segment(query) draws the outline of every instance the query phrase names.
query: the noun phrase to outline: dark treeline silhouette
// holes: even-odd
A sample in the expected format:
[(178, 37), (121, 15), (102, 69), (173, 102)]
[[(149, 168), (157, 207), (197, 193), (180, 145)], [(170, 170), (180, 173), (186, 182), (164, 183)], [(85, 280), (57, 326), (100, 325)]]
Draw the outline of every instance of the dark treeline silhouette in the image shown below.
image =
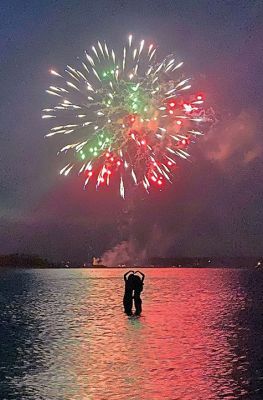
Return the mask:
[(39, 268), (43, 268), (58, 267), (63, 265), (53, 263), (48, 261), (47, 259), (44, 259), (37, 255), (33, 255), (21, 254), (15, 253), (17, 254), (1, 255), (0, 256), (0, 267), (14, 267)]
[(240, 268), (246, 268), (255, 267), (259, 260), (263, 260), (263, 257), (242, 257), (216, 256), (214, 257), (174, 257), (168, 258), (158, 257), (152, 258), (148, 260), (147, 264), (154, 266), (165, 267), (170, 267), (172, 266), (177, 267), (190, 268), (194, 267), (205, 268), (221, 267)]
[[(157, 257), (151, 258), (145, 261), (139, 268), (150, 267), (159, 267), (166, 268), (170, 267), (183, 268), (222, 268), (226, 267), (235, 268), (255, 268), (260, 260), (263, 267), (263, 257), (234, 257), (222, 256), (220, 257), (171, 257), (173, 258)], [(111, 268), (106, 266), (92, 266), (91, 263), (70, 263), (69, 261), (53, 262), (34, 254), (22, 254), (14, 253), (16, 254), (0, 255), (0, 267), (37, 268), (63, 268), (67, 267), (76, 268), (80, 268), (84, 267), (91, 268)], [(117, 268), (122, 268), (133, 267), (133, 265), (124, 265)]]

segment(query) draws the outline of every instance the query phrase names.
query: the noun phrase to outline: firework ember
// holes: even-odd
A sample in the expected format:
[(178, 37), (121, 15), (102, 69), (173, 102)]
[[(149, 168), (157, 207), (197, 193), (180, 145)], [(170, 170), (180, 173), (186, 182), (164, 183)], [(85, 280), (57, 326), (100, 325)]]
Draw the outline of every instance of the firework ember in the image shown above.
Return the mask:
[(151, 44), (147, 46), (144, 40), (135, 46), (131, 34), (127, 43), (118, 55), (105, 43), (98, 42), (90, 51), (85, 53), (85, 58), (81, 63), (80, 68), (76, 69), (68, 65), (63, 75), (52, 69), (50, 72), (58, 82), (55, 86), (50, 86), (47, 91), (57, 103), (43, 110), (42, 117), (56, 122), (46, 136), (60, 135), (62, 141), (67, 140), (58, 152), (66, 154), (68, 161), (59, 173), (66, 176), (74, 170), (83, 177), (84, 187), (92, 183), (98, 188), (103, 185), (110, 185), (111, 179), (118, 179), (120, 195), (124, 198), (126, 186), (131, 182), (136, 185), (142, 185), (148, 193), (153, 186), (161, 188), (167, 182), (171, 183), (177, 158), (188, 159), (190, 145), (195, 142), (197, 137), (203, 135), (211, 121), (203, 106), (203, 95), (191, 92), (190, 79), (184, 78), (180, 72), (183, 62), (173, 54), (166, 57), (159, 63), (156, 57), (156, 48)]

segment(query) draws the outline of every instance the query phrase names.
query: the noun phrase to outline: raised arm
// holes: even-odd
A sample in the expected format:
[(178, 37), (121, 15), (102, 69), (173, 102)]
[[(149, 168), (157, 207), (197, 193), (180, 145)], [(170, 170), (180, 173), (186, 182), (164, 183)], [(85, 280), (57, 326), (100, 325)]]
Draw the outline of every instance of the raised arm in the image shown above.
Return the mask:
[(140, 271), (136, 271), (135, 274), (138, 273), (142, 276), (142, 283), (144, 281), (145, 275), (146, 274), (144, 274)]
[(127, 276), (131, 273), (135, 274), (133, 273), (135, 272), (131, 270), (127, 272), (124, 274), (124, 279), (125, 283), (127, 279)]

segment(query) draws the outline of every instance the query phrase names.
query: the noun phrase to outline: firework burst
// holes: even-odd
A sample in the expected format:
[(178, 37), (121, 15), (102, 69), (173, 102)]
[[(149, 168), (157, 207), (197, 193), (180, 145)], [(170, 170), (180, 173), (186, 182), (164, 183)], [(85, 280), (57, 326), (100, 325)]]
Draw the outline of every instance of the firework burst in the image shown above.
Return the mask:
[(58, 81), (57, 86), (50, 86), (47, 91), (57, 102), (43, 111), (42, 118), (56, 120), (56, 126), (52, 126), (46, 137), (58, 135), (71, 142), (65, 143), (58, 153), (64, 153), (69, 160), (59, 173), (66, 176), (75, 169), (79, 175), (83, 176), (84, 188), (93, 182), (98, 189), (101, 185), (110, 185), (111, 179), (118, 178), (120, 195), (125, 198), (125, 186), (131, 182), (136, 185), (142, 185), (147, 192), (154, 186), (161, 187), (167, 182), (171, 183), (177, 159), (181, 158), (187, 160), (189, 156), (188, 148), (204, 131), (211, 122), (211, 118), (203, 107), (204, 100), (202, 94), (192, 94), (190, 78), (184, 78), (180, 72), (183, 62), (173, 54), (166, 57), (159, 63), (156, 58), (156, 48), (151, 44), (147, 46), (143, 39), (137, 46), (130, 35), (126, 44), (119, 55), (106, 44), (99, 42), (86, 53), (79, 70), (68, 65), (63, 76), (54, 70), (49, 71)]

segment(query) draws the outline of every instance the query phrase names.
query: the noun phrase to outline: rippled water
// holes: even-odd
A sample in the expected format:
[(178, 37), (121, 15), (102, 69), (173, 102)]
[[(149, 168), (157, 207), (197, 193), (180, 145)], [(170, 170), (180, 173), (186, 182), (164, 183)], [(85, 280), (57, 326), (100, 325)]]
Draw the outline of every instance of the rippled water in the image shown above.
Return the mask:
[(182, 269), (144, 270), (146, 275), (143, 296), (143, 312), (140, 318), (128, 318), (122, 312), (123, 270), (6, 270), (0, 271), (0, 303), (1, 319), (0, 338), (1, 342), (0, 375), (1, 399), (87, 400), (130, 399), (146, 400), (251, 399), (263, 399), (263, 359), (262, 354), (263, 334), (263, 273), (259, 271), (232, 270)]

